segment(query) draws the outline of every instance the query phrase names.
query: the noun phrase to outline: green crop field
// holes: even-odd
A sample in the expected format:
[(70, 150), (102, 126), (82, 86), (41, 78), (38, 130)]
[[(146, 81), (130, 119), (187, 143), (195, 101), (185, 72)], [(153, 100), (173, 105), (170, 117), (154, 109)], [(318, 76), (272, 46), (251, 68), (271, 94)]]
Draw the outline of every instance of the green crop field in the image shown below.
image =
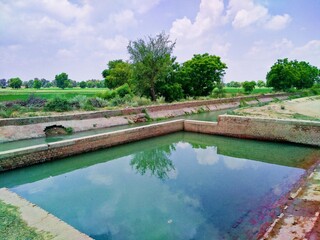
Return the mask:
[[(263, 94), (270, 93), (272, 92), (272, 88), (262, 87), (264, 88), (255, 88), (252, 93), (253, 94)], [(240, 93), (244, 93), (244, 89), (242, 88), (226, 87), (225, 86), (226, 93), (235, 93), (233, 94)]]
[(51, 99), (55, 97), (56, 96), (64, 97), (69, 99), (74, 97), (78, 95), (83, 95), (89, 97), (93, 97), (102, 92), (106, 90), (102, 88), (97, 89), (97, 88), (88, 89), (88, 88), (84, 89), (78, 88), (67, 89), (51, 88), (47, 88), (45, 89), (38, 89), (40, 90), (34, 89), (0, 89), (0, 102), (3, 101), (24, 100), (28, 99), (30, 95), (32, 95), (46, 99)]
[[(29, 98), (29, 96), (33, 94), (34, 96), (39, 97), (46, 99), (51, 99), (57, 96), (64, 97), (68, 99), (72, 98), (78, 95), (83, 95), (89, 97), (93, 97), (100, 93), (104, 92), (107, 89), (101, 88), (87, 88), (83, 89), (79, 88), (63, 89), (56, 88), (34, 89), (13, 89), (7, 88), (9, 89), (0, 89), (0, 102), (7, 101), (21, 100), (25, 100)], [(228, 96), (232, 94), (243, 94), (244, 92), (243, 88), (224, 87)], [(263, 94), (272, 92), (272, 88), (255, 88), (251, 94)]]

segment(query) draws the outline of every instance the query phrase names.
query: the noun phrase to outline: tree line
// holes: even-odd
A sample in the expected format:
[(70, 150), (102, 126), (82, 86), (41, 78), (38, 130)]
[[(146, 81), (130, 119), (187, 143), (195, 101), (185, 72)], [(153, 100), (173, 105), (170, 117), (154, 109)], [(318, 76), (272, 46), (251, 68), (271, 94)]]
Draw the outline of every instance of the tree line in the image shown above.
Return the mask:
[(90, 88), (100, 88), (107, 87), (112, 91), (105, 94), (112, 96), (113, 89), (122, 92), (133, 93), (134, 95), (147, 97), (154, 101), (159, 97), (164, 97), (168, 102), (190, 97), (207, 96), (213, 94), (223, 96), (223, 86), (234, 87), (240, 87), (244, 88), (245, 92), (250, 93), (256, 87), (271, 87), (276, 91), (288, 91), (293, 88), (297, 89), (310, 88), (315, 84), (320, 82), (320, 70), (306, 62), (297, 60), (291, 61), (287, 59), (279, 59), (271, 68), (266, 77), (266, 83), (262, 80), (256, 81), (246, 81), (241, 83), (234, 81), (224, 84), (223, 79), (226, 72), (227, 66), (219, 56), (207, 54), (196, 54), (189, 60), (182, 63), (178, 63), (173, 55), (173, 51), (176, 43), (170, 39), (166, 33), (162, 32), (154, 37), (150, 36), (146, 38), (134, 41), (130, 41), (127, 49), (129, 56), (129, 60), (112, 60), (107, 63), (107, 68), (101, 72), (104, 80), (92, 80), (77, 82), (69, 79), (68, 74), (64, 73), (56, 75), (54, 80), (50, 81), (36, 78), (27, 82), (23, 82), (18, 78), (13, 78), (8, 80), (0, 79), (0, 86), (3, 87), (9, 86), (13, 88), (19, 88), (24, 85), (27, 88), (42, 88), (54, 86), (64, 89), (73, 87)]

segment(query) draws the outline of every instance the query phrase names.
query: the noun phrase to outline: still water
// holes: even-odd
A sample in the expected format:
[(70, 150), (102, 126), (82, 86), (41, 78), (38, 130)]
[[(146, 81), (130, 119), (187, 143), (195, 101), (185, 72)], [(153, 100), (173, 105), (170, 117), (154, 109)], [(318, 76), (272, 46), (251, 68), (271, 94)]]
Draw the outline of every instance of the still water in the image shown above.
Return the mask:
[(279, 210), (280, 201), (293, 185), (320, 154), (316, 149), (295, 145), (263, 142), (181, 132), (165, 136), (124, 145), (13, 171), (0, 174), (0, 187), (7, 187), (95, 239), (248, 239), (256, 239), (262, 226), (272, 220)]

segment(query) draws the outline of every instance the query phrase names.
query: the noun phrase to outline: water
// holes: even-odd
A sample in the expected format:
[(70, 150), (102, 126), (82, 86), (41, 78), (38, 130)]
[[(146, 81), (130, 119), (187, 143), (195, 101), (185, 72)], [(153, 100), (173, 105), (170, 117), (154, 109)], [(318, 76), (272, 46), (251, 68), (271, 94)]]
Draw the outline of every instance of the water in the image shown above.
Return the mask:
[[(88, 136), (96, 134), (105, 133), (114, 131), (118, 130), (127, 129), (139, 126), (153, 124), (156, 122), (148, 122), (144, 123), (139, 123), (130, 125), (126, 125), (113, 127), (100, 129), (90, 130), (82, 132), (78, 132), (71, 135), (38, 138), (33, 139), (19, 140), (19, 141), (0, 143), (0, 152), (10, 150), (22, 148), (36, 145), (50, 143), (64, 140), (71, 139)], [(194, 120), (213, 121), (217, 121), (218, 116), (225, 113), (229, 110), (222, 110), (189, 115), (181, 116), (164, 120), (157, 122), (161, 122), (170, 121), (176, 119), (187, 119)]]
[(96, 239), (255, 239), (262, 225), (271, 221), (278, 212), (279, 202), (292, 186), (320, 154), (316, 149), (296, 145), (271, 143), (181, 132), (72, 157), (61, 160), (3, 173), (0, 177), (0, 187), (7, 187), (60, 218), (81, 231)]

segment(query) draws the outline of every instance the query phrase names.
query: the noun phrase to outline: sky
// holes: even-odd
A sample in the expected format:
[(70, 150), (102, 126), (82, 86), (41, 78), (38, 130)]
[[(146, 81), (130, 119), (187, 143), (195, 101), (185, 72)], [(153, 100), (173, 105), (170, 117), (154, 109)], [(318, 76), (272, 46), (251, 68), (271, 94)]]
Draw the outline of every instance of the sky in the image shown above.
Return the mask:
[(300, 61), (305, 61), (320, 68), (320, 0), (115, 0), (0, 0), (0, 78), (20, 77), (24, 82), (36, 77), (51, 80), (59, 73), (66, 72), (70, 79), (78, 81), (93, 79), (102, 79), (101, 73), (106, 67), (108, 61), (118, 59), (128, 60), (127, 46), (129, 42), (148, 36), (154, 36), (164, 30), (176, 44), (173, 55), (177, 57), (177, 61), (181, 63), (192, 58), (193, 54), (200, 54), (207, 53), (220, 56), (222, 61), (226, 63), (228, 67), (224, 78), (224, 82), (254, 80), (265, 80), (265, 76), (277, 59), (283, 58), (296, 59)]

